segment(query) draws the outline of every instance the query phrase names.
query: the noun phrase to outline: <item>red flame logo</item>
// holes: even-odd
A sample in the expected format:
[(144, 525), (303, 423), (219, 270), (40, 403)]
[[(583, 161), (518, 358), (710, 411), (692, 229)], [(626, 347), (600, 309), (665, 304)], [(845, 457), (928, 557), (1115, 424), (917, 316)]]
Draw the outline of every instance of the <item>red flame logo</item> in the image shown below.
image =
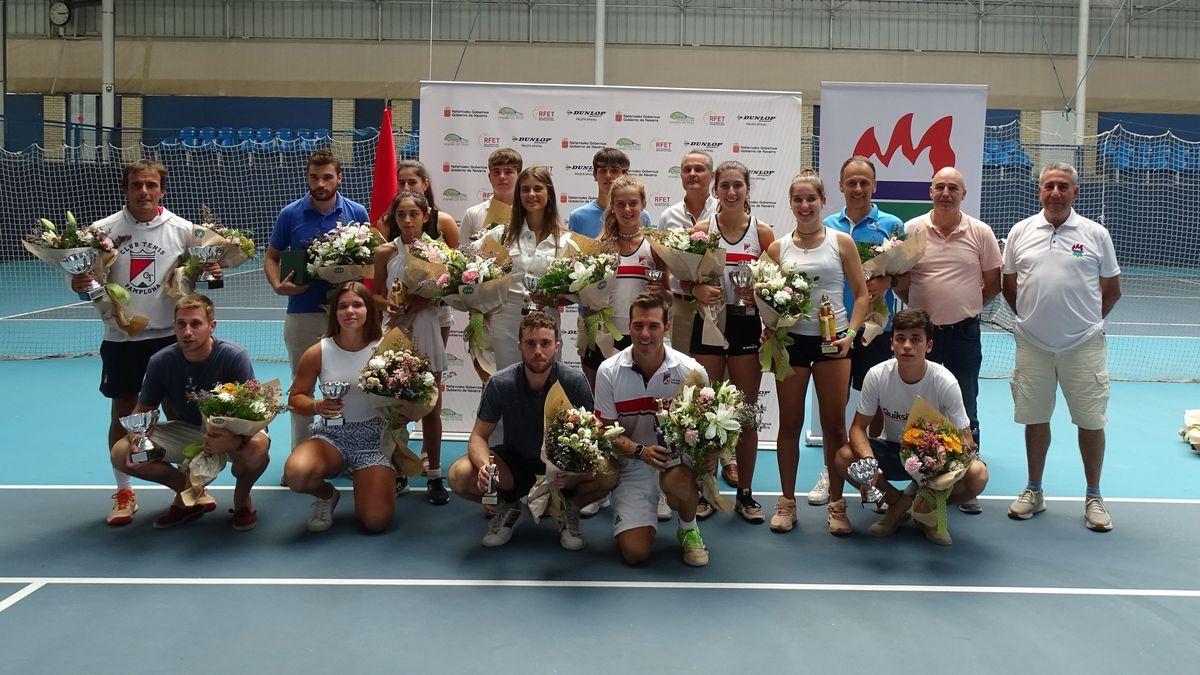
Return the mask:
[(889, 166), (894, 153), (898, 150), (908, 159), (910, 163), (914, 163), (924, 150), (929, 149), (928, 160), (934, 172), (946, 167), (955, 165), (955, 154), (950, 141), (953, 122), (952, 116), (947, 116), (938, 120), (925, 132), (914, 146), (913, 142), (912, 125), (914, 113), (908, 113), (898, 120), (892, 132), (886, 152), (881, 150), (873, 127), (866, 130), (856, 144), (853, 154), (866, 157), (876, 156), (884, 166)]

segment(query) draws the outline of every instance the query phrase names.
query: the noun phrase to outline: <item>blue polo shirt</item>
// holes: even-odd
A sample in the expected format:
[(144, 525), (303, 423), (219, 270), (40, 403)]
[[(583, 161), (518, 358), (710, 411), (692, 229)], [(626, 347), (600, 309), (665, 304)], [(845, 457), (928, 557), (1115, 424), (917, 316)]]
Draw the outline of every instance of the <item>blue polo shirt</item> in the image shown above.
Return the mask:
[[(602, 230), (604, 208), (594, 200), (588, 204), (577, 208), (570, 213), (568, 224), (568, 229), (573, 232), (579, 233), (589, 237), (596, 238), (601, 234)], [(651, 227), (651, 219), (647, 210), (642, 211), (642, 221), (644, 227)]]
[[(369, 222), (368, 212), (362, 205), (339, 194), (333, 209), (327, 214), (322, 214), (314, 208), (308, 195), (289, 204), (280, 211), (269, 241), (270, 246), (278, 251), (307, 249), (317, 237), (332, 230), (338, 223), (359, 222)], [(319, 313), (329, 288), (329, 283), (315, 278), (305, 293), (288, 298), (287, 313)]]
[[(845, 208), (839, 213), (826, 217), (822, 223), (826, 226), (850, 234), (856, 243), (880, 244), (886, 238), (897, 232), (904, 233), (904, 224), (898, 217), (880, 210), (877, 205), (873, 204), (871, 210), (859, 223), (852, 223), (846, 215)], [(851, 288), (848, 283), (844, 290), (844, 304), (848, 314), (853, 310), (854, 297)], [(885, 299), (889, 307), (895, 307), (893, 291), (888, 290)], [(889, 331), (893, 328), (890, 316), (884, 330)]]

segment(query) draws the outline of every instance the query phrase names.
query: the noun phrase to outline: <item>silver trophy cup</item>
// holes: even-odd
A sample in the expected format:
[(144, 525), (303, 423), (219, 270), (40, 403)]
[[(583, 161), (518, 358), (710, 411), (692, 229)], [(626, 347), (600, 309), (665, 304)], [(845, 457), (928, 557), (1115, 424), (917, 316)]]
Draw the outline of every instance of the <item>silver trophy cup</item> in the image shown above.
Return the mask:
[(662, 270), (654, 269), (647, 269), (645, 274), (646, 274), (647, 283), (654, 284), (660, 283), (664, 276), (664, 272)]
[[(875, 458), (871, 457), (857, 460), (849, 465), (848, 470), (850, 478), (861, 485), (869, 484), (875, 478), (878, 468), (878, 463)], [(877, 507), (881, 506), (884, 500), (883, 494), (872, 484), (868, 489), (863, 502), (863, 507), (867, 503), (872, 503)]]
[[(750, 266), (744, 262), (739, 264), (737, 268), (730, 273), (731, 279), (737, 289), (742, 290), (752, 287), (753, 283), (753, 277)], [(739, 296), (735, 306), (744, 307), (750, 306)]]
[[(350, 387), (350, 383), (343, 381), (322, 381), (320, 384), (320, 389), (324, 397), (331, 400), (339, 400), (346, 394)], [(323, 425), (328, 427), (341, 426), (345, 423), (341, 413), (339, 412), (335, 416), (323, 418)]]
[[(75, 275), (84, 274), (91, 270), (96, 253), (92, 248), (65, 257), (58, 263), (68, 274)], [(106, 296), (106, 289), (93, 278), (88, 287), (81, 295), (85, 294), (89, 300), (94, 301)]]
[[(224, 251), (222, 247), (217, 245), (206, 245), (190, 247), (189, 252), (192, 256), (198, 259), (201, 264), (213, 263), (218, 262), (224, 257)], [(223, 280), (219, 280), (210, 273), (203, 270), (197, 280), (207, 282), (209, 289), (216, 289), (223, 288)]]
[(136, 435), (132, 442), (130, 461), (136, 463), (161, 460), (165, 454), (163, 450), (157, 447), (150, 441), (149, 436), (157, 420), (157, 410), (148, 412), (136, 413), (119, 418), (121, 424), (129, 433)]
[(528, 314), (535, 311), (541, 311), (542, 307), (533, 301), (532, 295), (538, 291), (540, 277), (530, 274), (526, 274), (523, 278), (522, 282), (527, 295), (526, 303), (522, 311), (523, 314)]

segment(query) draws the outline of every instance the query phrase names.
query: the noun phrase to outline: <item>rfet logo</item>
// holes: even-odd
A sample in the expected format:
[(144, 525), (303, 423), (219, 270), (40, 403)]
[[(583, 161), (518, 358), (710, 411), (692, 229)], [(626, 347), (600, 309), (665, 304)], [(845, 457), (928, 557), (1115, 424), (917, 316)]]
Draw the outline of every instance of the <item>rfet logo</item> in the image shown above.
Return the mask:
[(942, 168), (955, 165), (955, 153), (951, 145), (951, 135), (953, 124), (953, 116), (945, 116), (938, 120), (926, 130), (917, 143), (913, 142), (912, 124), (914, 113), (908, 113), (897, 120), (892, 132), (886, 150), (882, 150), (873, 127), (868, 128), (859, 139), (855, 146), (853, 154), (866, 157), (877, 157), (884, 166), (889, 166), (895, 152), (899, 150), (910, 163), (915, 164), (923, 151), (928, 150), (928, 160), (933, 174)]
[(652, 197), (652, 205), (656, 207), (663, 207), (670, 206), (671, 202), (671, 196), (660, 194), (654, 194)]
[(725, 126), (727, 118), (725, 114), (716, 112), (707, 112), (705, 115), (705, 121), (708, 125), (715, 126)]

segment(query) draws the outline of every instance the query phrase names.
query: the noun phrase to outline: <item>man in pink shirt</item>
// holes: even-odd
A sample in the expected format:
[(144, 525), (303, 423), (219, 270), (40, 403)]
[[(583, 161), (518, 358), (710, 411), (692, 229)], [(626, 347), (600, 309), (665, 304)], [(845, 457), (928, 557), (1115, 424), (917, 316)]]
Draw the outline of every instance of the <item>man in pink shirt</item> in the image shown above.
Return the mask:
[[(899, 277), (896, 290), (911, 307), (923, 309), (929, 313), (934, 326), (928, 358), (945, 366), (958, 380), (976, 445), (980, 438), (977, 409), (978, 381), (982, 359), (979, 316), (984, 306), (1000, 293), (1002, 257), (995, 235), (988, 225), (963, 213), (960, 208), (966, 193), (963, 175), (953, 167), (945, 167), (932, 177), (930, 192), (934, 209), (905, 223), (905, 232), (910, 237), (923, 229), (927, 234), (926, 253), (909, 274)], [(975, 514), (981, 511), (977, 501), (971, 500), (959, 506), (962, 511)]]

